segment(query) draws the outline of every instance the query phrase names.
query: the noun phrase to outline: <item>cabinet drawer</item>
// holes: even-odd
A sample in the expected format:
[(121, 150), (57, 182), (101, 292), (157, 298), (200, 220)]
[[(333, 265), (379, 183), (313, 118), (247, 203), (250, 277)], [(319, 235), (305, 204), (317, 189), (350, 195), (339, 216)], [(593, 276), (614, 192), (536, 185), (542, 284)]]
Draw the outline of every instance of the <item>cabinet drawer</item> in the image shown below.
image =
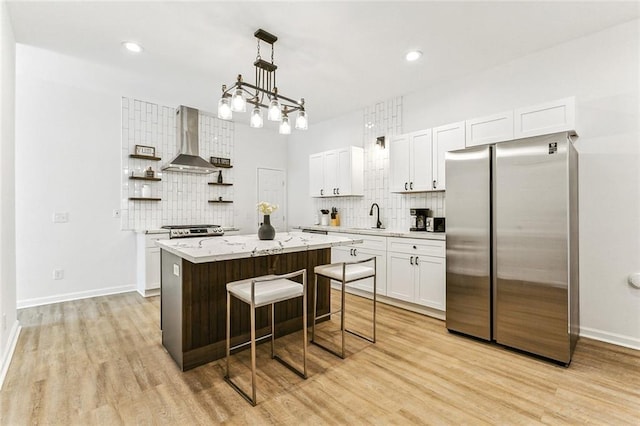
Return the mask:
[(387, 250), (391, 252), (397, 252), (415, 255), (439, 257), (445, 257), (445, 241), (435, 240), (412, 239), (400, 238), (388, 238), (387, 245)]
[(351, 245), (347, 247), (353, 247), (363, 249), (375, 250), (382, 251), (386, 251), (387, 248), (386, 237), (357, 234), (341, 233), (331, 233), (330, 231), (329, 235), (342, 236), (357, 239), (362, 239), (364, 243)]

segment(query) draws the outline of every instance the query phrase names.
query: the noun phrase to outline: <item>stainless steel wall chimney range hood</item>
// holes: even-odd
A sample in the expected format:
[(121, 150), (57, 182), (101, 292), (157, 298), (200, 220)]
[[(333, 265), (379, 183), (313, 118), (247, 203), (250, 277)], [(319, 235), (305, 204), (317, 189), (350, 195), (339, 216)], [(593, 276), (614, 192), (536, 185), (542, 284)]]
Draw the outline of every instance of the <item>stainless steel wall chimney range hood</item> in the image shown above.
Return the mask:
[(179, 151), (175, 158), (161, 168), (164, 171), (205, 174), (209, 174), (215, 171), (211, 164), (199, 156), (199, 135), (198, 131), (199, 117), (199, 113), (197, 109), (180, 105), (176, 111), (176, 134)]

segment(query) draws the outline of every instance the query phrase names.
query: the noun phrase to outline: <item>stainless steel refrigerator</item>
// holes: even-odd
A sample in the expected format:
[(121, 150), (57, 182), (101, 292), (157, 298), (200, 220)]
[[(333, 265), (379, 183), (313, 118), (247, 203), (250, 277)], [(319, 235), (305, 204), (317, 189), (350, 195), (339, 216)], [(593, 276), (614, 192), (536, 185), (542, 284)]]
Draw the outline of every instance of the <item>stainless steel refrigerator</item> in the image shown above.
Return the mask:
[(449, 330), (477, 337), (548, 358), (569, 365), (579, 332), (578, 289), (578, 155), (567, 132), (453, 151), (446, 154), (446, 205), (447, 227), (446, 258), (446, 325)]

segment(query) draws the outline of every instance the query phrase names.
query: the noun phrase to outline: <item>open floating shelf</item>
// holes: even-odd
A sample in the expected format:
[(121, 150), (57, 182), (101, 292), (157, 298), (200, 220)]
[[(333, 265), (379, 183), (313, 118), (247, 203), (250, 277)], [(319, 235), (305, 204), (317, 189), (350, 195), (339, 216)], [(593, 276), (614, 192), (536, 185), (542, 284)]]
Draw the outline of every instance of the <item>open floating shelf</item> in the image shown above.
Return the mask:
[(229, 200), (208, 200), (209, 203), (233, 203), (233, 201)]
[(148, 160), (155, 161), (160, 161), (161, 159), (160, 157), (148, 156), (132, 154), (130, 154), (129, 157), (132, 158)]
[(134, 180), (138, 180), (155, 181), (161, 181), (161, 178), (155, 177), (137, 176), (130, 176), (129, 179)]
[(230, 183), (222, 183), (212, 182), (208, 182), (208, 185), (226, 186), (231, 186), (234, 184)]
[(213, 167), (220, 168), (233, 168), (233, 165), (219, 164), (212, 164)]
[(129, 200), (138, 201), (161, 201), (161, 198), (143, 197), (129, 197)]

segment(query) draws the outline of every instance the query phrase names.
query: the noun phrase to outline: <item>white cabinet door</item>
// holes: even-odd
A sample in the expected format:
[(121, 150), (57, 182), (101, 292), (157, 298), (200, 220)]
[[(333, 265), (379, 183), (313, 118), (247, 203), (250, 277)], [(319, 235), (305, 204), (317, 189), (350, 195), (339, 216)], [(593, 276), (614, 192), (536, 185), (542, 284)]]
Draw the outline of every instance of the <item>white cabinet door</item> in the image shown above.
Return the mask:
[(417, 286), (416, 303), (436, 309), (445, 311), (445, 288), (446, 284), (445, 275), (445, 258), (426, 256), (418, 256), (416, 261), (418, 273), (417, 279)]
[[(351, 258), (358, 261), (370, 258), (376, 256), (376, 293), (379, 295), (386, 295), (386, 253), (377, 251), (359, 248), (357, 246), (353, 246), (355, 256)], [(369, 292), (373, 292), (373, 278), (366, 279), (354, 282), (349, 285), (355, 288)], [(370, 266), (374, 264), (370, 262), (362, 265)]]
[(404, 192), (409, 190), (409, 174), (410, 152), (410, 144), (408, 135), (398, 135), (390, 138), (389, 143), (389, 182), (390, 192)]
[(319, 197), (325, 195), (323, 178), (324, 174), (324, 167), (323, 163), (324, 159), (324, 153), (317, 153), (319, 154), (314, 154), (309, 157), (309, 184), (310, 196), (315, 197)]
[(465, 121), (453, 123), (444, 126), (440, 126), (433, 129), (433, 180), (430, 189), (437, 190), (445, 190), (445, 152), (461, 149), (465, 148)]
[(575, 132), (575, 97), (569, 97), (537, 105), (519, 108), (514, 111), (514, 138), (517, 139), (566, 131)]
[(432, 149), (432, 136), (431, 129), (427, 129), (419, 132), (412, 133), (410, 137), (410, 155), (409, 166), (410, 174), (409, 191), (426, 191), (431, 189), (433, 172)]
[[(331, 256), (332, 263), (345, 262), (352, 262), (376, 257), (376, 287), (378, 295), (386, 295), (386, 252), (361, 248), (359, 245), (335, 247), (331, 249)], [(346, 286), (369, 292), (373, 292), (373, 278), (369, 278), (353, 282)], [(332, 281), (332, 285), (340, 285), (339, 281)], [(366, 263), (365, 266), (373, 265), (373, 263)]]
[(338, 179), (338, 169), (339, 163), (338, 152), (339, 151), (335, 150), (324, 152), (324, 163), (323, 167), (324, 185), (324, 195), (327, 196), (337, 195)]
[(145, 290), (156, 289), (160, 288), (161, 265), (160, 264), (160, 250), (159, 246), (154, 248), (147, 248), (145, 256), (145, 273), (146, 277)]
[(388, 252), (387, 257), (387, 270), (388, 274), (387, 285), (387, 296), (410, 302), (414, 302), (415, 298), (415, 274), (416, 268), (409, 262), (415, 257), (408, 254), (392, 252)]
[(489, 116), (466, 120), (466, 125), (465, 146), (468, 147), (483, 145), (511, 140), (514, 138), (514, 126), (513, 111), (509, 110), (501, 113), (495, 114)]

